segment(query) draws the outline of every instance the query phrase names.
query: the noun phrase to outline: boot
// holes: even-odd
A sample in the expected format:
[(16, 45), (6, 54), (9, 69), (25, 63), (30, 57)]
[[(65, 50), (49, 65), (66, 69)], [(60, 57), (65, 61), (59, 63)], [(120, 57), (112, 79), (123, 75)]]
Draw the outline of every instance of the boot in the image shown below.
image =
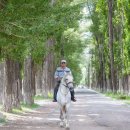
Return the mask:
[(75, 94), (74, 90), (72, 90), (70, 91), (71, 95), (71, 100), (74, 102), (78, 101), (75, 99), (74, 93)]

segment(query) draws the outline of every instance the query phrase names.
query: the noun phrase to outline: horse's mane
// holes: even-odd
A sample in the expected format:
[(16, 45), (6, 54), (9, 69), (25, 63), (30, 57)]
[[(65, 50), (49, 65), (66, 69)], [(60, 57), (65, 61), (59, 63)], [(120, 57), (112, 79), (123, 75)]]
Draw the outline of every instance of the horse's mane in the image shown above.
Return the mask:
[(62, 80), (66, 80), (64, 79), (68, 76), (72, 76), (72, 74), (68, 73), (66, 73), (62, 79)]

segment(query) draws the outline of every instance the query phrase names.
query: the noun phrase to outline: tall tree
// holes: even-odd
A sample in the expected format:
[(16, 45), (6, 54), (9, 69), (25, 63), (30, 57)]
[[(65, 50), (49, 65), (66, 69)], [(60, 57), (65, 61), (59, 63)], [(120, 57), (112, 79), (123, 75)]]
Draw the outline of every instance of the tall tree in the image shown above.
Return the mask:
[(113, 0), (108, 0), (108, 18), (109, 32), (109, 43), (110, 57), (110, 65), (111, 79), (110, 78), (111, 82), (110, 83), (112, 84), (110, 84), (114, 92), (118, 91), (116, 89), (115, 73), (114, 63), (114, 59), (113, 44), (114, 44), (113, 41), (113, 19), (112, 21), (113, 15)]

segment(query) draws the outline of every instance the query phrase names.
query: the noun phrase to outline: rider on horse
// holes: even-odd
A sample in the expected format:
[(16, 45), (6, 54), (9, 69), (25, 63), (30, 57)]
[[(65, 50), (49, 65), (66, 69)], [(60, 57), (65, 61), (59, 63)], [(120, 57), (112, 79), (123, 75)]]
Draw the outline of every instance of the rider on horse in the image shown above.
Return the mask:
[[(56, 79), (57, 83), (57, 84), (54, 90), (54, 97), (53, 102), (57, 102), (57, 98), (56, 100), (57, 94), (61, 80), (66, 73), (71, 73), (71, 70), (67, 67), (66, 66), (66, 60), (61, 60), (61, 67), (58, 67), (56, 70), (54, 77)], [(71, 100), (75, 102), (76, 102), (76, 100), (74, 96), (74, 89), (72, 89), (70, 90), (71, 96)]]

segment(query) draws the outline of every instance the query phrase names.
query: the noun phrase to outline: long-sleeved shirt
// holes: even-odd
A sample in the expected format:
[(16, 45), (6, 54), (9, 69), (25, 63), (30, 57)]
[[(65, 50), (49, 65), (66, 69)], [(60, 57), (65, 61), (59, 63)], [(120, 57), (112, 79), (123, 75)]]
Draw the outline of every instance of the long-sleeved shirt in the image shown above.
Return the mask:
[(57, 78), (63, 78), (63, 77), (66, 73), (70, 73), (71, 75), (71, 71), (68, 67), (62, 68), (63, 67), (58, 67), (55, 72), (54, 78), (56, 79)]

